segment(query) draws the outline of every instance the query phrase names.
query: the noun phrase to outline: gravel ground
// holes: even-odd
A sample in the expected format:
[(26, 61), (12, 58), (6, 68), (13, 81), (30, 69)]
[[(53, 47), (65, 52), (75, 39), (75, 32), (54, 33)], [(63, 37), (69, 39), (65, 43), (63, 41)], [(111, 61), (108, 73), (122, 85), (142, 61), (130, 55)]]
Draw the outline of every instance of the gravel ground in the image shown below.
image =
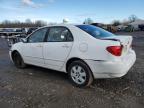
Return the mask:
[(123, 34), (132, 35), (134, 38), (133, 47), (137, 54), (137, 60), (133, 68), (129, 71), (127, 75), (121, 78), (113, 79), (98, 79), (94, 81), (93, 85), (89, 88), (82, 89), (74, 87), (70, 84), (66, 74), (58, 72), (37, 67), (31, 66), (23, 70), (17, 68), (10, 62), (8, 54), (8, 50), (7, 45), (4, 39), (0, 39), (0, 108), (144, 108), (144, 32), (122, 33), (121, 31), (119, 34)]

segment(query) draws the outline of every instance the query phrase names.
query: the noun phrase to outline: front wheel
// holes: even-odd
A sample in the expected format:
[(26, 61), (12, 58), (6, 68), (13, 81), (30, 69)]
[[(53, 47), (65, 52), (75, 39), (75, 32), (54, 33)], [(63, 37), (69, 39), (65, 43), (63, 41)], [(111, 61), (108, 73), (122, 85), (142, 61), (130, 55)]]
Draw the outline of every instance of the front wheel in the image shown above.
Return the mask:
[(26, 65), (23, 60), (21, 56), (18, 52), (14, 52), (13, 56), (12, 54), (13, 61), (16, 67), (19, 68), (25, 68), (26, 66)]
[(70, 79), (72, 83), (73, 84), (78, 87), (83, 87), (90, 86), (92, 83), (94, 79), (91, 71), (87, 65), (82, 61), (75, 61), (73, 62), (72, 62), (68, 68), (68, 74)]

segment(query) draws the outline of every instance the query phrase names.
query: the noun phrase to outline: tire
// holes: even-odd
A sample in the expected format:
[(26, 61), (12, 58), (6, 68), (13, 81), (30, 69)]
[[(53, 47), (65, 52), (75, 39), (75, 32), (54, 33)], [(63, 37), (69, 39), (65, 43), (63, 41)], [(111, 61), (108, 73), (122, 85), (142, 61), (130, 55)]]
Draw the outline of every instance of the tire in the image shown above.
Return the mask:
[(79, 61), (75, 61), (70, 64), (68, 68), (68, 75), (70, 80), (74, 86), (79, 87), (87, 87), (91, 85), (94, 79), (91, 71), (87, 64), (86, 65), (83, 61), (77, 60)]
[(15, 65), (17, 68), (21, 68), (21, 69), (26, 67), (26, 65), (23, 60), (21, 56), (18, 52), (14, 52), (13, 56), (12, 54), (13, 61)]

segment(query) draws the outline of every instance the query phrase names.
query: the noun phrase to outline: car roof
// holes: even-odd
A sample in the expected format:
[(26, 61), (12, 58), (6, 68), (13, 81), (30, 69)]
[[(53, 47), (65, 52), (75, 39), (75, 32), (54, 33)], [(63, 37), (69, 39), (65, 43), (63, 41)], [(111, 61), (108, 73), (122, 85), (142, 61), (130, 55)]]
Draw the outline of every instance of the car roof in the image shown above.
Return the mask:
[(59, 26), (72, 27), (76, 25), (73, 24), (55, 24), (51, 25), (48, 25), (44, 27), (50, 27)]
[(60, 27), (61, 26), (69, 28), (72, 27), (78, 28), (75, 26), (85, 25), (89, 25), (87, 24), (51, 24), (53, 25), (49, 25), (38, 28), (37, 30), (48, 27)]
[(58, 27), (56, 26), (60, 27), (58, 26), (71, 27), (76, 27), (78, 25), (87, 25), (85, 24), (51, 24), (53, 25), (49, 25), (42, 27), (39, 28), (52, 27)]

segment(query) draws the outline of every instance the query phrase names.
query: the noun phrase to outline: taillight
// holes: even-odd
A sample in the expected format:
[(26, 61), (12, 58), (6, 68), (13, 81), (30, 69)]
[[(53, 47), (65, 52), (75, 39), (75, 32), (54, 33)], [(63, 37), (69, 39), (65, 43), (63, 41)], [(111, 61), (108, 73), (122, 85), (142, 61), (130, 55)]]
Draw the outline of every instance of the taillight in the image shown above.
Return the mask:
[(123, 46), (110, 46), (106, 48), (108, 52), (112, 54), (113, 55), (117, 56), (121, 56), (122, 52)]

